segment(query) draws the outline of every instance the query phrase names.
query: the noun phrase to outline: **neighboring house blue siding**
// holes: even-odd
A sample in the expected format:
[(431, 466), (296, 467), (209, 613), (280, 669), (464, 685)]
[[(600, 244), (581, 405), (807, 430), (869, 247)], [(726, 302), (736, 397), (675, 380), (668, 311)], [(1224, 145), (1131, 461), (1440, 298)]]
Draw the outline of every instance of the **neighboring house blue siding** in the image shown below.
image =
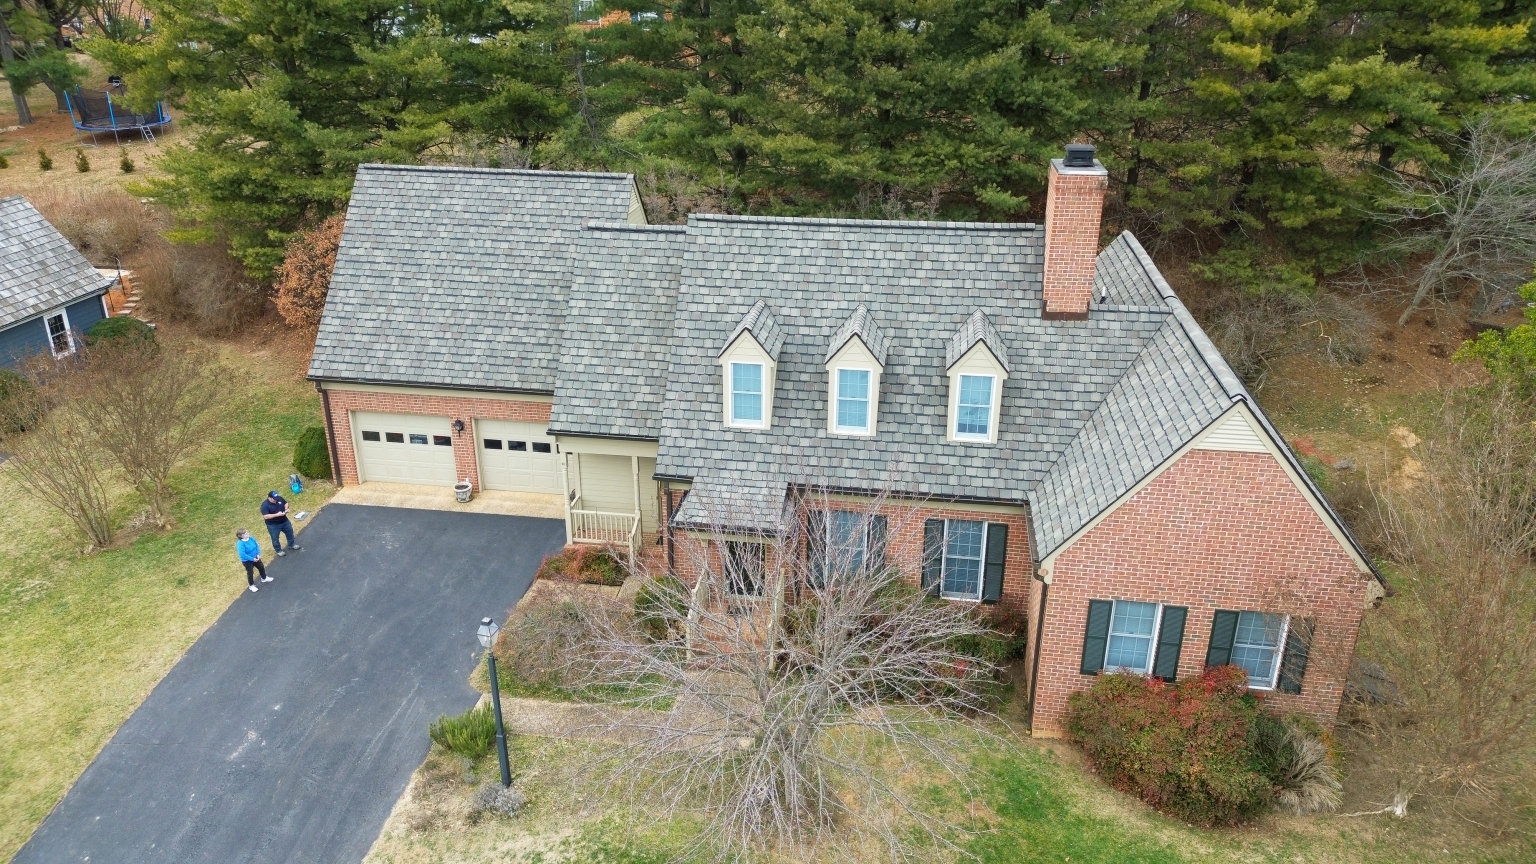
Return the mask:
[[(36, 317), (0, 331), (0, 366), (15, 368), (26, 358), (34, 354), (47, 353), (49, 349), (45, 320), (53, 311), (44, 315)], [(83, 333), (96, 322), (105, 317), (100, 294), (94, 294), (69, 304), (66, 308), (66, 314), (78, 346)]]

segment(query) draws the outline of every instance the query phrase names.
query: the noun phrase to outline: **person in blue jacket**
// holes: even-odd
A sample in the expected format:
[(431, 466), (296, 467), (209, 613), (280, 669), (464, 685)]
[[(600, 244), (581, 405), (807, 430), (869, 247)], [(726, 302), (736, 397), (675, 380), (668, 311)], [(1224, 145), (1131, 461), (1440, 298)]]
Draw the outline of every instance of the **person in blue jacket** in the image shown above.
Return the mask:
[(267, 575), (260, 557), (260, 548), (258, 543), (245, 529), (241, 529), (236, 532), (237, 541), (236, 548), (238, 556), (246, 571), (249, 591), (254, 592), (259, 590), (255, 583), (254, 572), (260, 572), (260, 582), (269, 583), (274, 580)]

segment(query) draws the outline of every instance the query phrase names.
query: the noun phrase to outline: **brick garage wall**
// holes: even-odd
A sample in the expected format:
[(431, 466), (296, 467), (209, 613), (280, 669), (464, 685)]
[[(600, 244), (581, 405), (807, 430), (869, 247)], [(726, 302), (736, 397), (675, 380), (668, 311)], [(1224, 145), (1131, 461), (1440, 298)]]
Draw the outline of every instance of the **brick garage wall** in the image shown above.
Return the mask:
[(1328, 724), (1336, 718), (1371, 578), (1357, 567), (1274, 458), (1267, 454), (1192, 450), (1057, 558), (1048, 595), (1032, 724), (1036, 734), (1060, 734), (1069, 694), (1088, 688), (1094, 679), (1079, 673), (1089, 600), (1121, 599), (1189, 607), (1178, 669), (1179, 679), (1201, 674), (1215, 609), (1283, 613), (1317, 618), (1317, 629), (1300, 695), (1269, 693), (1264, 698), (1280, 713), (1302, 712)]
[(546, 402), (461, 396), (433, 396), (383, 391), (328, 390), (325, 394), (330, 407), (326, 419), (336, 451), (335, 458), (339, 471), (338, 476), (343, 485), (357, 484), (359, 480), (349, 412), (354, 411), (430, 416), (464, 420), (465, 432), (452, 432), (456, 477), (469, 477), (477, 492), (480, 488), (472, 420), (480, 419), (549, 423), (551, 405)]
[[(1022, 627), (1028, 619), (1029, 598), (1032, 569), (1026, 516), (906, 505), (898, 502), (881, 508), (888, 521), (888, 560), (911, 576), (914, 581), (920, 580), (924, 524), (927, 519), (963, 519), (1007, 524), (1009, 528), (1007, 553), (1002, 594), (998, 604), (985, 606), (996, 615), (1004, 615)], [(720, 566), (718, 551), (697, 549), (699, 545), (712, 545), (706, 540), (674, 530), (672, 537), (675, 548), (675, 573), (690, 586), (696, 580), (698, 567), (707, 560), (715, 568)], [(673, 489), (671, 511), (675, 513), (681, 502), (681, 493)], [(850, 503), (841, 506), (858, 510), (858, 505)], [(837, 510), (839, 505), (834, 501), (829, 506)]]

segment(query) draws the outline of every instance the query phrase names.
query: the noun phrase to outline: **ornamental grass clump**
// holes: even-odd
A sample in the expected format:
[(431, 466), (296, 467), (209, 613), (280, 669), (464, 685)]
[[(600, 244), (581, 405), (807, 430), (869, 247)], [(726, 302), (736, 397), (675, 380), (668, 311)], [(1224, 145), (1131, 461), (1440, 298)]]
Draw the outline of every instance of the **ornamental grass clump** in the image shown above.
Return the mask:
[(456, 717), (442, 716), (429, 725), (429, 736), (434, 743), (458, 755), (472, 759), (482, 756), (490, 752), (495, 743), (495, 723), (490, 703), (486, 702)]
[(1154, 808), (1193, 823), (1210, 826), (1239, 824), (1263, 812), (1271, 802), (1272, 784), (1249, 739), (1261, 712), (1257, 699), (1246, 692), (1246, 674), (1237, 666), (1224, 666), (1206, 671), (1202, 676), (1170, 685), (1138, 676), (1115, 674), (1102, 676), (1091, 689), (1071, 696), (1066, 728), (1072, 740), (1083, 748), (1094, 767), (1112, 786), (1141, 798)]

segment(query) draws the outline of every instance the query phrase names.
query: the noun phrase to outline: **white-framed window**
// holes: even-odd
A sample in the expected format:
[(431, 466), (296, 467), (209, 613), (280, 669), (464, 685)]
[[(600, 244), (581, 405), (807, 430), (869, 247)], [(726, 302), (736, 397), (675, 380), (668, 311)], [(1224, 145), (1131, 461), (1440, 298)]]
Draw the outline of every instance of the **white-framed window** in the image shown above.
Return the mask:
[(862, 368), (840, 367), (835, 370), (834, 381), (834, 432), (846, 434), (867, 434), (871, 431), (872, 411), (872, 383), (874, 376), (871, 370)]
[(823, 580), (830, 575), (848, 576), (863, 574), (884, 565), (887, 524), (885, 515), (864, 512), (831, 509), (811, 511), (808, 517), (808, 554), (812, 563), (812, 578)]
[(946, 520), (940, 595), (947, 599), (980, 601), (981, 596), (983, 565), (985, 556), (987, 523), (973, 520)]
[(760, 542), (742, 541), (724, 541), (723, 556), (729, 594), (736, 596), (762, 596), (764, 589), (766, 566), (766, 545)]
[(1231, 653), (1231, 662), (1247, 671), (1250, 689), (1268, 690), (1275, 688), (1289, 620), (1287, 615), (1244, 611), (1239, 613)]
[(761, 428), (765, 426), (765, 364), (746, 362), (730, 362), (729, 367), (729, 409), (730, 425), (751, 428)]
[(997, 383), (996, 376), (961, 374), (958, 378), (959, 394), (957, 400), (954, 435), (958, 440), (991, 440), (993, 436), (993, 415), (994, 392)]
[(1145, 675), (1151, 673), (1159, 618), (1159, 605), (1155, 603), (1115, 600), (1113, 606), (1103, 667), (1105, 671), (1119, 671)]
[(50, 351), (54, 357), (63, 357), (74, 353), (75, 347), (66, 310), (62, 310), (45, 316), (44, 322), (49, 342)]

